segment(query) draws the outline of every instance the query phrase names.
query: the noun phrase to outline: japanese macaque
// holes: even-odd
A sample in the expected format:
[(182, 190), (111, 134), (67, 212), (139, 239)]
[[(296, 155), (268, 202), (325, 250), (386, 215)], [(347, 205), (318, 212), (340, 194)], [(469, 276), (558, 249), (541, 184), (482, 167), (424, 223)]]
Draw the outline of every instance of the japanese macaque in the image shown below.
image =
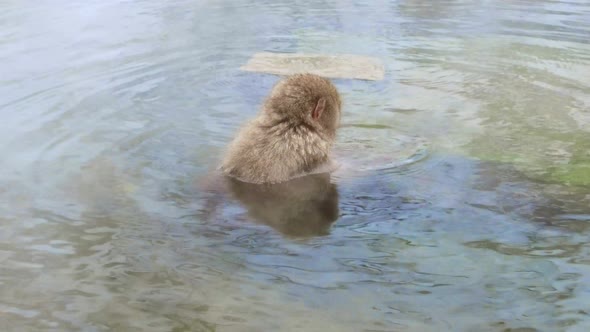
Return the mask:
[(226, 177), (228, 189), (232, 196), (246, 208), (251, 221), (269, 226), (283, 235), (289, 237), (304, 237), (328, 235), (331, 225), (339, 218), (339, 202), (337, 189), (335, 184), (331, 183), (329, 173), (307, 175), (276, 184), (256, 184), (243, 182), (231, 177)]
[(275, 85), (257, 117), (244, 127), (230, 145), (220, 169), (224, 174), (244, 182), (259, 184), (278, 183), (308, 174), (330, 172), (338, 166), (330, 159), (330, 153), (340, 121), (341, 109), (341, 100), (337, 89), (329, 80), (313, 74), (295, 74), (280, 81)]
[(243, 127), (231, 144), (220, 167), (223, 177), (208, 177), (207, 182), (216, 194), (205, 202), (203, 211), (208, 220), (220, 205), (226, 202), (222, 197), (228, 193), (245, 207), (252, 221), (267, 225), (284, 235), (300, 237), (328, 234), (332, 223), (339, 218), (338, 195), (336, 185), (330, 182), (331, 172), (338, 167), (330, 157), (341, 115), (341, 100), (337, 89), (329, 80), (313, 74), (296, 74), (279, 81), (266, 99), (258, 116)]

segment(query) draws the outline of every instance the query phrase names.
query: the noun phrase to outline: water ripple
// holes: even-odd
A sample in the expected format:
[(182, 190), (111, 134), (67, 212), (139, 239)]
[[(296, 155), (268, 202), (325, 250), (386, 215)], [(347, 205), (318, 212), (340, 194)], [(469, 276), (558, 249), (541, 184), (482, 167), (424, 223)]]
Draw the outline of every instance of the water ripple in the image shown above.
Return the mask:
[[(588, 330), (587, 286), (590, 282), (588, 142), (590, 98), (590, 4), (584, 0), (452, 1), (272, 1), (247, 2), (174, 0), (168, 1), (37, 2), (24, 5), (17, 1), (0, 3), (0, 170), (0, 282), (3, 288), (0, 310), (3, 330), (228, 330), (383, 331)], [(323, 236), (288, 239), (270, 227), (254, 223), (242, 207), (232, 201), (210, 201), (193, 183), (205, 176), (241, 123), (254, 115), (277, 77), (238, 70), (254, 54), (261, 51), (367, 55), (382, 59), (387, 73), (383, 81), (334, 80), (344, 99), (343, 124), (335, 151), (343, 167), (334, 175), (340, 216)]]

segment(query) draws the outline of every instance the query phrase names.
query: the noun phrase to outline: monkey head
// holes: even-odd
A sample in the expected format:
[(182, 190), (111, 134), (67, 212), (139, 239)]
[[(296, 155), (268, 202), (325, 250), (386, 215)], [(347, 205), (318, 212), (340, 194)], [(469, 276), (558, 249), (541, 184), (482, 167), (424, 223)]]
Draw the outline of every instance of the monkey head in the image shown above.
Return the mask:
[(302, 125), (311, 127), (318, 131), (326, 134), (333, 139), (340, 122), (342, 104), (340, 96), (336, 88), (330, 80), (313, 74), (295, 74), (279, 82), (272, 90), (263, 108), (264, 115), (278, 122), (295, 122), (294, 125)]

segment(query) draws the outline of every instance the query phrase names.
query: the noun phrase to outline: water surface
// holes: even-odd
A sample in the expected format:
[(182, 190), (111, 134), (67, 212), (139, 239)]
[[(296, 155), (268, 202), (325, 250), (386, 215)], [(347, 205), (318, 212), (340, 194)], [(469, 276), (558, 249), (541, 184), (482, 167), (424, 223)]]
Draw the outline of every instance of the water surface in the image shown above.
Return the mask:
[[(590, 6), (584, 0), (456, 1), (73, 1), (1, 2), (0, 9), (0, 330), (7, 331), (586, 331), (590, 330)], [(384, 81), (334, 80), (344, 98), (344, 125), (363, 130), (343, 130), (340, 141), (363, 143), (365, 149), (349, 148), (349, 158), (358, 162), (363, 154), (386, 166), (365, 168), (362, 174), (333, 176), (338, 196), (338, 218), (324, 235), (297, 239), (253, 220), (244, 206), (223, 201), (210, 213), (211, 196), (198, 188), (241, 123), (252, 116), (277, 77), (238, 70), (256, 52), (297, 52), (364, 55), (380, 58), (387, 69)], [(399, 137), (418, 137), (426, 148), (399, 158)]]

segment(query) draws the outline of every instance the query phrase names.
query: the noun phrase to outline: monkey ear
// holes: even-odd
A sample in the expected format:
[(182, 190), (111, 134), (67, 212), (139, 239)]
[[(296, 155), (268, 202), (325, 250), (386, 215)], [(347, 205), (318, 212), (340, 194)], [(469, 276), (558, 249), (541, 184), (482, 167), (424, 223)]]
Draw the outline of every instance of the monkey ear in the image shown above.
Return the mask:
[(313, 111), (312, 112), (312, 117), (314, 120), (318, 120), (322, 114), (325, 109), (326, 105), (326, 99), (324, 98), (320, 98), (317, 103)]

